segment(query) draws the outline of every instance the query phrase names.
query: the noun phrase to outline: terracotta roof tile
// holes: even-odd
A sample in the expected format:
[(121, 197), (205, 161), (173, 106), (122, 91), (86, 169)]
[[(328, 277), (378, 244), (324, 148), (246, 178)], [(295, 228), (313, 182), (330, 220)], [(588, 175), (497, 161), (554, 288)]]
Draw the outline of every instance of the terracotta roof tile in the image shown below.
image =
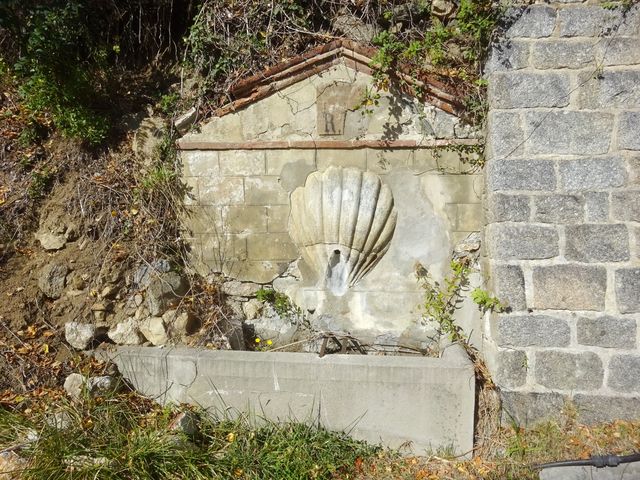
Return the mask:
[[(375, 48), (361, 45), (348, 39), (340, 39), (311, 49), (304, 53), (269, 67), (259, 73), (240, 80), (230, 88), (230, 92), (234, 100), (214, 111), (216, 116), (222, 116), (245, 107), (304, 79), (321, 72), (342, 61), (351, 68), (371, 74), (372, 70), (370, 64), (377, 51)], [(461, 115), (463, 108), (455, 88), (443, 78), (435, 75), (424, 75), (418, 80), (409, 74), (408, 70), (401, 67), (390, 76), (404, 80), (403, 90), (407, 93), (416, 96), (416, 86), (421, 92), (420, 99), (452, 114)]]

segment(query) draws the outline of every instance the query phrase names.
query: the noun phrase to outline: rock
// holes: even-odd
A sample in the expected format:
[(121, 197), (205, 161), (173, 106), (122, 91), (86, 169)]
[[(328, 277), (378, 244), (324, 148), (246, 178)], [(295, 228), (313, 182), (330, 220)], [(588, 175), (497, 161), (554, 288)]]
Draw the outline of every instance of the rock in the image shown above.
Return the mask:
[(169, 331), (171, 332), (171, 337), (175, 337), (180, 338), (195, 333), (199, 327), (200, 323), (199, 319), (190, 312), (181, 312), (179, 313), (175, 310), (169, 310), (163, 314), (162, 318)]
[(106, 312), (112, 310), (112, 304), (100, 302), (96, 302), (91, 308), (96, 323), (101, 323), (105, 321), (106, 316)]
[(586, 265), (569, 264), (565, 265), (533, 266), (533, 302), (531, 306), (535, 309), (593, 311), (603, 311), (605, 307), (605, 299), (607, 291), (607, 272), (604, 266), (596, 265)]
[(376, 30), (374, 26), (366, 23), (360, 18), (352, 13), (347, 8), (342, 8), (333, 19), (333, 28), (341, 33), (345, 36), (359, 42), (363, 42), (367, 43), (371, 41), (376, 34)]
[(137, 323), (133, 318), (130, 318), (125, 321), (118, 323), (115, 328), (110, 329), (107, 334), (109, 338), (117, 344), (122, 345), (140, 345), (143, 341)]
[(481, 236), (479, 232), (471, 232), (462, 242), (455, 246), (454, 250), (453, 255), (455, 259), (459, 259), (467, 257), (471, 254), (478, 251), (481, 245)]
[(97, 302), (93, 304), (91, 308), (92, 311), (105, 311), (109, 310), (111, 306), (110, 304), (106, 304), (102, 302)]
[(65, 340), (74, 348), (80, 350), (87, 350), (95, 338), (100, 334), (96, 329), (95, 325), (86, 323), (74, 322), (69, 322), (65, 324)]
[(186, 294), (189, 289), (188, 281), (176, 272), (165, 272), (151, 279), (146, 291), (146, 300), (149, 311), (152, 316), (162, 315), (166, 310), (177, 305), (182, 297)]
[(136, 295), (129, 296), (126, 300), (125, 304), (124, 309), (127, 313), (128, 316), (134, 315), (138, 308), (140, 308), (144, 301), (144, 296), (141, 294), (134, 294)]
[(180, 413), (173, 419), (169, 425), (169, 430), (176, 433), (181, 433), (187, 436), (193, 436), (197, 434), (199, 430), (198, 426), (199, 420), (198, 415), (191, 411), (186, 411)]
[(263, 309), (263, 303), (256, 299), (251, 299), (243, 304), (242, 308), (245, 316), (247, 320), (252, 320), (260, 316)]
[(22, 477), (21, 473), (28, 465), (28, 461), (20, 456), (14, 451), (2, 451), (0, 454), (0, 480), (18, 480)]
[(50, 263), (41, 270), (38, 280), (38, 286), (45, 296), (54, 299), (60, 298), (65, 287), (65, 280), (69, 270), (67, 266), (54, 263)]
[(145, 305), (141, 305), (135, 310), (134, 317), (135, 320), (142, 320), (150, 316), (150, 315), (149, 311)]
[(115, 378), (107, 375), (104, 376), (90, 377), (87, 382), (87, 389), (91, 395), (96, 395), (109, 392), (116, 390), (118, 383)]
[(164, 120), (160, 117), (151, 116), (142, 120), (139, 128), (135, 131), (132, 144), (132, 149), (134, 153), (145, 158), (152, 159), (156, 152), (156, 150), (162, 141), (165, 128)]
[(120, 282), (123, 272), (118, 269), (120, 268), (116, 265), (112, 265), (112, 270), (111, 270), (106, 278), (106, 281), (112, 284), (116, 284)]
[(85, 389), (88, 394), (93, 396), (116, 390), (118, 383), (113, 377), (107, 375), (87, 378), (79, 373), (71, 373), (66, 379), (64, 383), (64, 388), (67, 394), (74, 400), (80, 399)]
[(493, 258), (503, 260), (524, 260), (553, 258), (559, 254), (559, 235), (556, 227), (525, 224), (515, 224), (499, 223), (490, 225), (485, 234), (487, 238), (489, 247)]
[(236, 318), (241, 318), (244, 316), (243, 307), (243, 302), (240, 301), (236, 299), (227, 299), (226, 304), (232, 312), (232, 316)]
[(178, 315), (178, 311), (175, 309), (168, 309), (162, 316), (162, 318), (166, 325), (172, 325), (175, 321)]
[(249, 282), (242, 282), (234, 280), (223, 283), (222, 288), (223, 292), (227, 295), (233, 296), (250, 297), (255, 296), (257, 291), (261, 288), (261, 285), (255, 283)]
[(133, 282), (136, 288), (144, 289), (148, 287), (154, 275), (171, 271), (171, 264), (166, 260), (156, 260), (150, 264), (140, 266), (134, 274), (133, 278)]
[(101, 292), (101, 297), (107, 299), (115, 297), (118, 292), (119, 288), (114, 285), (106, 285)]
[(71, 373), (65, 380), (64, 385), (64, 389), (69, 396), (74, 400), (78, 400), (81, 396), (85, 385), (85, 378), (83, 375), (76, 373)]
[(640, 312), (640, 268), (621, 268), (616, 270), (615, 275), (615, 289), (618, 308), (621, 313), (635, 313)]
[(67, 279), (67, 284), (75, 290), (80, 291), (86, 289), (86, 280), (82, 276), (77, 274), (77, 272), (72, 272)]
[(73, 471), (75, 469), (83, 469), (101, 467), (107, 467), (113, 463), (113, 461), (108, 459), (105, 457), (92, 457), (85, 455), (76, 455), (64, 459), (64, 464), (68, 467), (69, 471)]
[(35, 237), (40, 243), (43, 248), (48, 251), (55, 251), (64, 248), (67, 242), (77, 239), (77, 227), (69, 221), (65, 215), (60, 215), (60, 212), (45, 211), (43, 214), (44, 221), (36, 232)]
[(565, 248), (565, 258), (570, 261), (576, 261), (582, 263), (617, 262), (629, 260), (630, 256), (629, 236), (628, 227), (624, 224), (609, 224), (604, 225), (596, 224), (568, 225), (565, 228), (566, 241)]
[(154, 345), (165, 345), (169, 340), (164, 322), (162, 317), (150, 317), (140, 322), (140, 331), (145, 338)]
[(73, 423), (73, 418), (69, 412), (65, 411), (56, 412), (45, 417), (45, 423), (49, 426), (58, 430), (64, 430), (69, 428)]
[(506, 304), (511, 310), (516, 311), (526, 310), (526, 300), (524, 275), (521, 267), (517, 265), (498, 265), (493, 268), (493, 289), (500, 301)]
[[(596, 353), (590, 352), (573, 353), (557, 351), (542, 351), (536, 352), (535, 379), (537, 383), (551, 389), (564, 389), (573, 391), (578, 390), (586, 391), (599, 389), (602, 385), (604, 376), (604, 370), (602, 361)], [(633, 373), (629, 377), (634, 378)]]
[(196, 121), (198, 115), (198, 111), (196, 107), (193, 107), (185, 113), (174, 120), (174, 126), (177, 131), (182, 135), (186, 133)]
[(278, 346), (285, 345), (292, 342), (295, 335), (299, 327), (287, 318), (283, 318), (276, 313), (271, 306), (265, 304), (263, 316), (252, 320), (248, 320), (244, 323), (253, 330), (253, 335), (264, 340), (272, 340), (274, 346)]
[(434, 16), (441, 19), (450, 17), (454, 13), (456, 9), (456, 3), (450, 0), (433, 0), (431, 6), (431, 11)]
[(35, 236), (40, 243), (43, 249), (49, 251), (54, 251), (62, 249), (66, 245), (67, 239), (65, 235), (56, 234), (49, 232), (37, 232)]
[(40, 433), (36, 430), (32, 428), (28, 428), (25, 433), (21, 436), (21, 442), (27, 444), (31, 444), (35, 443), (40, 440)]
[(496, 328), (498, 345), (502, 347), (565, 347), (569, 345), (571, 340), (571, 330), (569, 324), (565, 319), (544, 315), (512, 315), (502, 314), (497, 317)]
[(275, 291), (281, 293), (285, 295), (289, 298), (296, 298), (298, 290), (299, 290), (301, 285), (300, 276), (286, 275), (277, 278), (273, 280), (272, 284)]

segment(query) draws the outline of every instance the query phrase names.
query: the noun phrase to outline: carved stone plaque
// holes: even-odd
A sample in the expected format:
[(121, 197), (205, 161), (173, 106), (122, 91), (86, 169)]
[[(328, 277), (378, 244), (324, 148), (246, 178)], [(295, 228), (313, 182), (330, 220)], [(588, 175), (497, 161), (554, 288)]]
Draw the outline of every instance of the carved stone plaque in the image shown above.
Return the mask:
[(317, 89), (317, 134), (323, 136), (339, 136), (344, 134), (346, 112), (355, 108), (360, 98), (359, 89), (350, 84), (333, 84)]

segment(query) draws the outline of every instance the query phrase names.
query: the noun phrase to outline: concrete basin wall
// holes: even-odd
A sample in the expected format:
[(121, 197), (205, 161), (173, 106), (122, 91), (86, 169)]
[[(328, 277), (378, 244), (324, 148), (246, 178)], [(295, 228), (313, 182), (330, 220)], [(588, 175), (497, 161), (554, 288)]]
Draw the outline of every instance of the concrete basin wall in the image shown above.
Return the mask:
[(440, 448), (451, 448), (459, 454), (469, 453), (473, 445), (474, 403), (475, 388), (473, 367), (461, 351), (455, 347), (448, 348), (442, 358), (343, 355), (328, 355), (321, 358), (317, 354), (202, 350), (185, 348), (120, 347), (111, 357), (127, 380), (140, 392), (154, 398), (161, 403), (188, 403), (200, 405), (216, 414), (237, 415), (239, 411), (254, 414), (256, 419), (263, 418), (282, 421), (318, 422), (327, 429), (349, 432), (353, 437), (394, 448), (408, 445), (410, 452), (420, 454)]

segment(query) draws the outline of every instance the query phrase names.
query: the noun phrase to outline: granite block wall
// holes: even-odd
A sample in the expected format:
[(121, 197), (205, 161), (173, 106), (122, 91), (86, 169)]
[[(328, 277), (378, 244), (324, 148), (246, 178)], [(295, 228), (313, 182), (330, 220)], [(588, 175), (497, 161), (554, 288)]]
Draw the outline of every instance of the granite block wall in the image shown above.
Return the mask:
[(505, 412), (523, 424), (558, 413), (568, 399), (574, 404), (583, 420), (594, 421), (616, 418), (637, 418), (640, 414), (640, 360), (638, 322), (640, 318), (640, 76), (640, 9), (638, 5), (612, 7), (600, 2), (565, 1), (552, 3), (546, 2), (512, 9), (510, 25), (501, 41), (495, 45), (485, 73), (489, 83), (487, 145), (485, 246), (491, 285), (499, 297), (509, 303), (511, 311), (490, 317), (485, 326), (485, 354), (502, 393)]

